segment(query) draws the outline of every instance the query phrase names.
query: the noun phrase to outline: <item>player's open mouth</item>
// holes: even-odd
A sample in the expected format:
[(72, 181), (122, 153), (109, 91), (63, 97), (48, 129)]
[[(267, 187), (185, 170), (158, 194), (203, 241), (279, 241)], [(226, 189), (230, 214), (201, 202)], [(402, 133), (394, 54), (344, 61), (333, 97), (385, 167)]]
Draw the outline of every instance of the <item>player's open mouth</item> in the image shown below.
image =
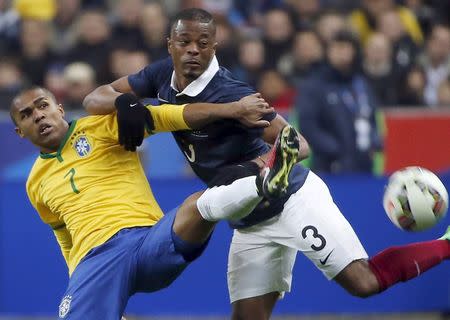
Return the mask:
[(51, 128), (53, 127), (47, 124), (43, 124), (39, 126), (39, 134), (42, 135), (46, 135), (50, 134), (53, 128)]

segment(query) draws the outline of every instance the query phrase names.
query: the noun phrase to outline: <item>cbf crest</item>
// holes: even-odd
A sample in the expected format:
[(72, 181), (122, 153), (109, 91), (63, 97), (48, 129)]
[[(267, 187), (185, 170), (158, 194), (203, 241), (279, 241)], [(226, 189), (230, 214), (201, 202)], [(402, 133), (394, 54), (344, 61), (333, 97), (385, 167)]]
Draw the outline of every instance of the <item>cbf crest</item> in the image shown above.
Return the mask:
[(84, 135), (80, 135), (74, 140), (73, 145), (74, 148), (77, 153), (80, 157), (84, 157), (88, 155), (89, 155), (92, 150), (92, 146), (89, 141), (87, 137)]
[(66, 295), (62, 300), (59, 306), (59, 318), (64, 319), (69, 312), (72, 299), (72, 296), (68, 295)]

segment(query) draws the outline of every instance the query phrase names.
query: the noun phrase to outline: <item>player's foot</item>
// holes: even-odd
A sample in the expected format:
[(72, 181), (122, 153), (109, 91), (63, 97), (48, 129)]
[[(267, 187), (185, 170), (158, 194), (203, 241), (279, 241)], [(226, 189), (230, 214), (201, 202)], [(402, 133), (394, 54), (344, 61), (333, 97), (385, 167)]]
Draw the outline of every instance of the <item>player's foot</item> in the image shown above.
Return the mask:
[(289, 185), (289, 175), (295, 163), (299, 162), (299, 151), (300, 145), (298, 135), (295, 129), (291, 126), (287, 125), (280, 132), (272, 148), (266, 168), (263, 169), (263, 173), (257, 178), (257, 183), (260, 195), (270, 198), (278, 197), (285, 193)]
[(442, 237), (438, 238), (441, 240), (446, 240), (450, 241), (450, 227), (449, 225), (445, 233)]

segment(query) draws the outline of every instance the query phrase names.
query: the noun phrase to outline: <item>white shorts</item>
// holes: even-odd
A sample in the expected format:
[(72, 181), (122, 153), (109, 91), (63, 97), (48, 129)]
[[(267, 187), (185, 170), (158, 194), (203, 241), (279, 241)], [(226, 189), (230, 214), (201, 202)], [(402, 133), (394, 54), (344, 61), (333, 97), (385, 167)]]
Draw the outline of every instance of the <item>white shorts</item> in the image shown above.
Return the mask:
[(368, 258), (367, 254), (351, 226), (335, 204), (325, 183), (313, 172), (309, 172), (307, 179), (301, 189), (291, 196), (285, 204), (284, 209), (280, 215), (251, 227), (234, 231), (229, 254), (228, 267), (228, 285), (231, 303), (238, 300), (262, 295), (272, 292), (289, 292), (291, 287), (292, 272), (297, 252), (301, 251), (319, 268), (328, 279), (332, 279), (349, 264), (355, 260)]

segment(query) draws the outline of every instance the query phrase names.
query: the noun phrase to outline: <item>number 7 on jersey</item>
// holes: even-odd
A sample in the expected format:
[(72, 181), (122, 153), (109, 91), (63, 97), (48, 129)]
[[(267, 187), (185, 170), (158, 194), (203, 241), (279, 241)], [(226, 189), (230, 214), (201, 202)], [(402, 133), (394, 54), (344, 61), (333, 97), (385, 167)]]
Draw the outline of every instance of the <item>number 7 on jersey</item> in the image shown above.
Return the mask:
[(76, 172), (74, 168), (71, 168), (69, 172), (68, 171), (64, 177), (65, 179), (69, 174), (70, 176), (70, 182), (72, 189), (74, 193), (79, 194), (80, 192), (77, 188), (75, 184), (74, 177), (74, 176)]

